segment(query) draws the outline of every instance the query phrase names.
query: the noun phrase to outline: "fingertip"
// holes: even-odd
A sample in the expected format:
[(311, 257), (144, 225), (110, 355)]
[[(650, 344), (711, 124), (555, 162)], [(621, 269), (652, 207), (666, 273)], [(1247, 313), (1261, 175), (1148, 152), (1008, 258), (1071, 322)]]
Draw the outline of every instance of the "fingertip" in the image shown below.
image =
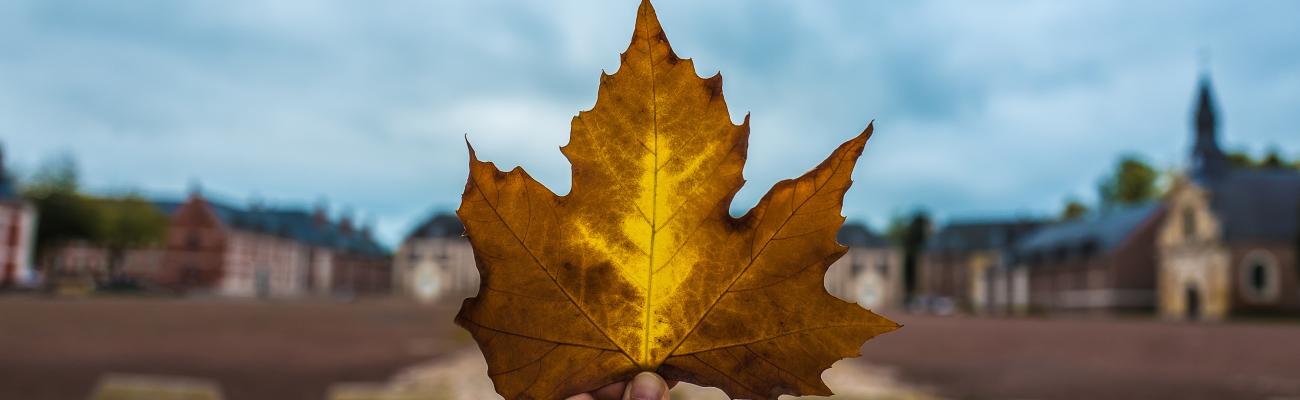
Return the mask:
[(651, 372), (642, 372), (637, 375), (628, 383), (624, 397), (625, 400), (668, 400), (668, 385), (660, 376)]

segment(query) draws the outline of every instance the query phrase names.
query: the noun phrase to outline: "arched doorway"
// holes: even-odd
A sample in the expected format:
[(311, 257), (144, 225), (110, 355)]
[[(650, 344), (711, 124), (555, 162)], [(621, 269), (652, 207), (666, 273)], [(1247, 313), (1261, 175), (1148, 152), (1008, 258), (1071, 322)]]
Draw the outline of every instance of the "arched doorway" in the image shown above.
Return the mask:
[(1201, 311), (1201, 296), (1198, 289), (1192, 285), (1188, 285), (1185, 291), (1186, 319), (1193, 321), (1200, 319)]

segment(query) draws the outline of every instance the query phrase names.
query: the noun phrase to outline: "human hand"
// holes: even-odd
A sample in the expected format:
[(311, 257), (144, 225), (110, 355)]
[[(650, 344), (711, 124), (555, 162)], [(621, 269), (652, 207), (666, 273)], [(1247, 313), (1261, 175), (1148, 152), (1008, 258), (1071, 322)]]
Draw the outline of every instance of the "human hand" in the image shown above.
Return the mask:
[(603, 387), (595, 391), (572, 396), (565, 400), (668, 400), (669, 384), (664, 381), (662, 377), (652, 372), (641, 372), (627, 382), (618, 382)]

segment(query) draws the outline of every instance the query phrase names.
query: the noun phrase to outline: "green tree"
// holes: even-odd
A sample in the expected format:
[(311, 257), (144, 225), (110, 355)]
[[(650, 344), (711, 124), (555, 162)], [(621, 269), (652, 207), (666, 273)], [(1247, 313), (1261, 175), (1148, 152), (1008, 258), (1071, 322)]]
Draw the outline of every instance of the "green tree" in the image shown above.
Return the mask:
[(1061, 213), (1060, 219), (1064, 221), (1068, 221), (1077, 219), (1085, 215), (1089, 210), (1086, 205), (1076, 199), (1071, 198), (1067, 200), (1065, 205)]
[(1229, 164), (1238, 168), (1255, 168), (1300, 169), (1300, 160), (1289, 160), (1283, 156), (1280, 149), (1273, 145), (1265, 154), (1264, 157), (1258, 159), (1254, 158), (1244, 151), (1235, 151), (1231, 152), (1226, 155)]
[(50, 251), (72, 240), (93, 240), (97, 237), (98, 209), (87, 199), (78, 192), (77, 170), (75, 161), (69, 156), (61, 156), (45, 162), (22, 191), (23, 196), (33, 202), (39, 213), (35, 236), (36, 257), (39, 265), (50, 263), (57, 264), (57, 260), (47, 260)]
[(118, 198), (103, 198), (95, 201), (98, 211), (98, 219), (96, 223), (96, 236), (94, 241), (108, 251), (108, 273), (111, 280), (121, 277), (120, 269), (125, 259), (126, 251), (133, 248), (150, 246), (161, 242), (165, 236), (169, 218), (152, 203), (137, 195), (129, 195)]
[(1284, 168), (1289, 167), (1288, 162), (1284, 161), (1277, 148), (1270, 148), (1265, 157), (1258, 164), (1259, 167), (1264, 168)]
[(1103, 179), (1098, 188), (1102, 204), (1108, 206), (1136, 204), (1156, 199), (1162, 194), (1158, 184), (1160, 173), (1136, 155), (1126, 155), (1121, 158), (1111, 174)]
[(1241, 151), (1232, 151), (1225, 156), (1230, 166), (1241, 168), (1254, 168), (1258, 166), (1258, 162), (1253, 159), (1249, 154)]

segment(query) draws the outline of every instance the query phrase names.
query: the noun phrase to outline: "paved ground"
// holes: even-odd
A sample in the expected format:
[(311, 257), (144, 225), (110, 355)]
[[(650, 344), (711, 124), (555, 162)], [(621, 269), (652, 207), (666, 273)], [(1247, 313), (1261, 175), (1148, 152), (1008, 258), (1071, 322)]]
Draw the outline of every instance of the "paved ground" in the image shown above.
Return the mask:
[[(0, 399), (85, 399), (99, 379), (109, 373), (183, 376), (216, 382), (227, 399), (322, 399), (330, 386), (342, 382), (388, 382), (445, 360), (462, 359), (469, 338), (449, 323), (453, 310), (394, 301), (261, 303), (186, 300), (60, 300), (0, 297)], [(904, 329), (868, 342), (859, 366), (847, 368), (864, 377), (826, 375), (847, 385), (881, 381), (880, 374), (905, 387), (962, 399), (1231, 399), (1300, 398), (1300, 324), (1179, 324), (1140, 320), (1028, 320), (903, 316)]]
[(973, 399), (1300, 399), (1300, 324), (1194, 324), (1136, 320), (1031, 320), (909, 316), (898, 317), (904, 328), (868, 342), (863, 350), (865, 362), (897, 368), (902, 379), (916, 385), (929, 386), (945, 397)]
[(0, 399), (86, 399), (99, 377), (107, 373), (184, 376), (218, 381), (227, 399), (323, 399), (328, 386), (339, 381), (384, 381), (404, 367), (434, 358), (445, 351), (466, 346), (469, 337), (451, 329), (451, 310), (392, 301), (353, 303), (251, 303), (187, 300), (50, 300), (0, 297)]
[[(478, 400), (498, 398), (487, 375), (487, 366), (477, 349), (471, 347), (446, 356), (437, 361), (417, 365), (407, 369), (386, 383), (341, 384), (333, 387), (331, 400)], [(845, 360), (837, 363), (823, 375), (823, 379), (836, 395), (829, 397), (806, 397), (807, 400), (825, 399), (830, 400), (936, 400), (934, 396), (897, 380), (897, 374), (889, 369), (876, 367), (863, 363)], [(721, 390), (682, 383), (675, 386), (671, 393), (672, 400), (725, 400), (729, 398)]]

